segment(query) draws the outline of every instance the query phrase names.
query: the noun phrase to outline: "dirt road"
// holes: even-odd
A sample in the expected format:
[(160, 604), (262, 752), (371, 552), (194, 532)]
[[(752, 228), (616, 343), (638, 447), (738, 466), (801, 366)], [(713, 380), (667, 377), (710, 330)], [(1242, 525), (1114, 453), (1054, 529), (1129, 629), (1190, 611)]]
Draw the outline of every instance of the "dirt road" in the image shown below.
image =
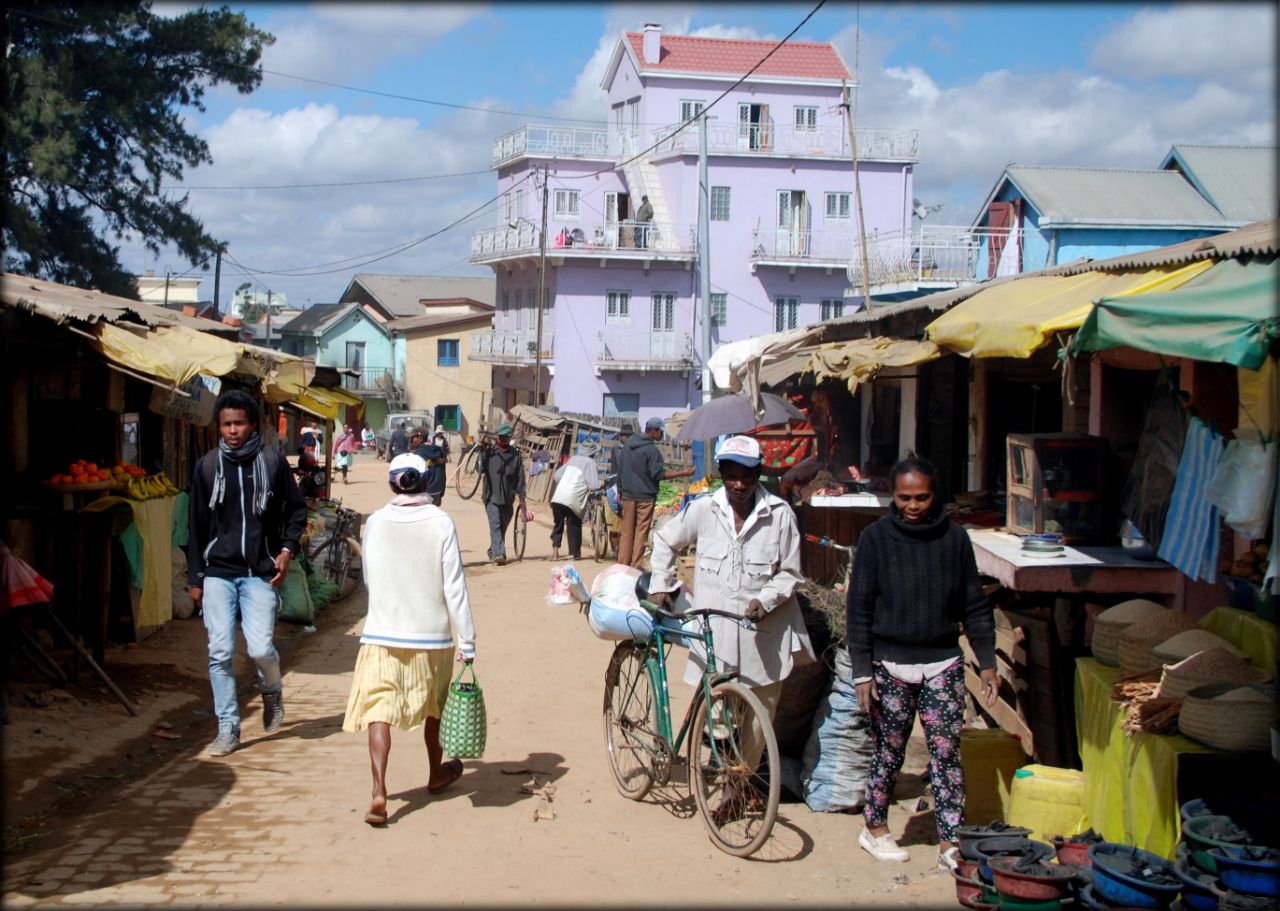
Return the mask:
[[(418, 733), (393, 732), (388, 827), (373, 830), (362, 822), (370, 788), (365, 738), (340, 731), (364, 608), (363, 592), (321, 614), (318, 631), (286, 653), (286, 723), (273, 735), (262, 734), (258, 698), (247, 701), (241, 751), (221, 760), (203, 755), (214, 726), (209, 718), (188, 729), (181, 747), (136, 779), (100, 796), (80, 816), (52, 826), (37, 845), (5, 857), (3, 904), (8, 908), (69, 904), (273, 905), (293, 904), (602, 905), (955, 905), (952, 880), (934, 869), (931, 816), (907, 817), (920, 793), (916, 775), (906, 775), (890, 823), (897, 833), (909, 825), (911, 862), (878, 865), (855, 846), (861, 818), (843, 814), (814, 814), (802, 803), (784, 803), (773, 836), (756, 859), (738, 860), (712, 847), (682, 782), (634, 804), (616, 794), (605, 755), (601, 719), (602, 675), (613, 644), (595, 639), (575, 607), (545, 604), (549, 562), (549, 509), (537, 506), (525, 561), (497, 568), (486, 561), (487, 532), (480, 500), (461, 501), (451, 486), (444, 505), (458, 523), (478, 633), (476, 670), (489, 706), (489, 743), (484, 760), (468, 761), (461, 781), (444, 793), (427, 795), (425, 751)], [(385, 463), (362, 455), (338, 495), (366, 514), (386, 502)], [(579, 567), (588, 582), (603, 565), (588, 561)], [(281, 624), (281, 635), (296, 636), (298, 628)]]

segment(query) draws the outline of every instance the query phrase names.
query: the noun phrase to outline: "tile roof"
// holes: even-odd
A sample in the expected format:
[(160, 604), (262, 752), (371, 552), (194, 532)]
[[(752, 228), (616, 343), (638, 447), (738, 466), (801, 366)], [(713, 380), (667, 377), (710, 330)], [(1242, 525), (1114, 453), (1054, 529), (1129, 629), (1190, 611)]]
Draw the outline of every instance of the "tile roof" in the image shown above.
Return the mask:
[(1058, 225), (1087, 224), (1164, 227), (1187, 226), (1231, 227), (1223, 216), (1180, 175), (1171, 171), (1010, 165), (1004, 174), (1024, 195), (1040, 214), (1043, 221)]
[(1223, 146), (1188, 144), (1175, 144), (1162, 163), (1161, 168), (1177, 166), (1196, 189), (1230, 221), (1241, 223), (1276, 217), (1280, 208), (1277, 195), (1277, 146)]
[[(715, 38), (672, 35), (661, 35), (659, 62), (653, 65), (644, 61), (642, 33), (626, 32), (626, 37), (643, 72), (679, 72), (741, 75), (747, 72), (775, 47), (777, 41)], [(838, 80), (849, 80), (851, 76), (833, 45), (823, 42), (788, 42), (780, 47), (754, 74), (760, 76), (782, 78)]]

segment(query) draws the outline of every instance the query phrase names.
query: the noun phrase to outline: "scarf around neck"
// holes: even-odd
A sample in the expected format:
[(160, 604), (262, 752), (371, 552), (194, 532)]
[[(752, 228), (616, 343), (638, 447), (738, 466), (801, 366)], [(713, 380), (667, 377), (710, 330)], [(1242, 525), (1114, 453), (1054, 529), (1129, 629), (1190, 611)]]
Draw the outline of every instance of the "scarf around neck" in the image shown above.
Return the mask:
[(221, 503), (225, 490), (225, 462), (240, 465), (253, 460), (254, 494), (253, 510), (256, 515), (262, 515), (266, 510), (268, 502), (271, 496), (270, 481), (266, 457), (259, 434), (255, 431), (239, 449), (234, 449), (227, 444), (225, 440), (219, 439), (219, 455), (213, 487), (209, 503), (210, 509)]

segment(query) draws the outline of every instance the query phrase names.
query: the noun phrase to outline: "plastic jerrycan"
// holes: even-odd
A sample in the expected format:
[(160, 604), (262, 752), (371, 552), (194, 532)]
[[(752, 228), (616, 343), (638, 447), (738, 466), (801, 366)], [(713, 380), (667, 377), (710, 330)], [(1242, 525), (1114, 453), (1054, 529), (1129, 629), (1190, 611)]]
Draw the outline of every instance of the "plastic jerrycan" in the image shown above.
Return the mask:
[(1031, 764), (1018, 769), (1014, 774), (1007, 823), (1032, 829), (1031, 838), (1049, 843), (1056, 834), (1066, 837), (1084, 832), (1089, 825), (1085, 808), (1084, 772), (1037, 764)]

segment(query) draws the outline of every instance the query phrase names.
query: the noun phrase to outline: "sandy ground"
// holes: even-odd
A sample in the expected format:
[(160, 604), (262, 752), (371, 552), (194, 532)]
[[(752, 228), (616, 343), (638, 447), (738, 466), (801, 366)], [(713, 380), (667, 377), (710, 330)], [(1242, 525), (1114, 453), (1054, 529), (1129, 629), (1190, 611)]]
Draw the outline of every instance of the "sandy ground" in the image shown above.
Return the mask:
[[(912, 812), (919, 798), (923, 751), (914, 743), (889, 822), (913, 856), (906, 864), (877, 864), (855, 845), (862, 820), (849, 814), (814, 814), (802, 803), (784, 802), (774, 834), (755, 859), (733, 859), (711, 845), (682, 780), (634, 804), (616, 793), (603, 747), (602, 678), (613, 643), (595, 640), (575, 606), (547, 606), (550, 509), (537, 506), (525, 560), (499, 568), (486, 561), (487, 533), (479, 498), (462, 502), (451, 487), (443, 504), (458, 523), (478, 633), (477, 674), (486, 692), (490, 735), (484, 760), (468, 761), (463, 779), (443, 794), (426, 794), (426, 755), (418, 733), (394, 732), (389, 776), (391, 824), (375, 830), (362, 823), (370, 789), (365, 738), (340, 730), (365, 604), (362, 591), (320, 614), (314, 635), (282, 622), (276, 636), (285, 659), (287, 720), (281, 731), (264, 736), (242, 649), (239, 660), (246, 706), (242, 750), (223, 760), (202, 753), (213, 733), (201, 623), (175, 620), (136, 647), (109, 649), (106, 667), (142, 710), (132, 719), (87, 671), (66, 691), (22, 679), (9, 684), (12, 722), (4, 728), (5, 863), (3, 900), (6, 907), (71, 904), (525, 905), (955, 906), (952, 880), (935, 870), (932, 817)], [(336, 493), (348, 505), (369, 513), (386, 502), (385, 464), (365, 454)], [(673, 682), (673, 711), (683, 713), (689, 690)], [(587, 561), (578, 567), (588, 581), (606, 564)]]

